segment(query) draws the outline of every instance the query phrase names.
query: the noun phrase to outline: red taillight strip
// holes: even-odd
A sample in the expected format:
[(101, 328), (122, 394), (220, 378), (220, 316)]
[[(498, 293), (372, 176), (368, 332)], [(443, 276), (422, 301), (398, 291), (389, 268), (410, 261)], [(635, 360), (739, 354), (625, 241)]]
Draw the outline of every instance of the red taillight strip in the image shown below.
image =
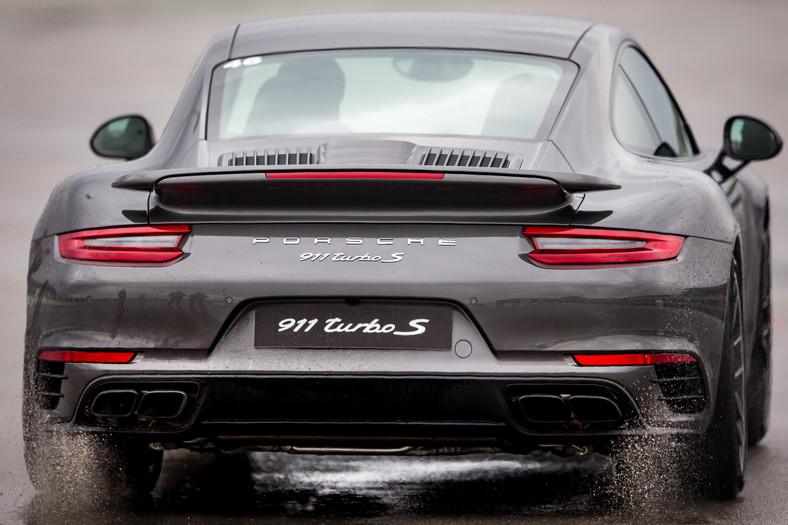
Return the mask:
[[(558, 227), (525, 227), (522, 233), (531, 239), (536, 249), (528, 254), (530, 258), (540, 263), (550, 265), (630, 264), (668, 260), (677, 257), (683, 245), (684, 238), (680, 236), (631, 231)], [(546, 249), (540, 246), (539, 238), (581, 239), (586, 240), (598, 239), (600, 246), (589, 248), (574, 248)], [(642, 246), (618, 248), (614, 246), (616, 241), (627, 241), (642, 242)], [(605, 241), (611, 241), (611, 247), (606, 249), (603, 245)]]
[(696, 358), (689, 354), (654, 353), (656, 354), (576, 354), (572, 355), (577, 364), (583, 366), (626, 366), (653, 365), (696, 362)]
[[(180, 245), (184, 236), (190, 232), (190, 227), (181, 225), (167, 225), (163, 226), (140, 226), (87, 230), (58, 235), (58, 244), (61, 257), (80, 261), (113, 264), (159, 264), (171, 262), (183, 255)], [(156, 246), (156, 238), (170, 237), (172, 239), (164, 246)], [(138, 245), (130, 244), (124, 245), (124, 239), (137, 241)]]
[(444, 178), (444, 174), (440, 173), (397, 172), (297, 172), (275, 173), (266, 173), (266, 178), (273, 179), (393, 179), (406, 180), (410, 179), (417, 180), (440, 180)]
[(39, 359), (43, 361), (86, 363), (125, 364), (131, 362), (137, 353), (131, 352), (108, 352), (100, 351), (96, 352), (90, 351), (62, 350), (44, 350), (39, 355)]

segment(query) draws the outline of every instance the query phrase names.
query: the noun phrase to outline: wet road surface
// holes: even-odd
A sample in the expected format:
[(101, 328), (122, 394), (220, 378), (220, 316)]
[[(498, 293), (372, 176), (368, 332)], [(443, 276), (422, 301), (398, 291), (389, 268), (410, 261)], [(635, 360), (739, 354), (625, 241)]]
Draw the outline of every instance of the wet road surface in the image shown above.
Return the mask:
[[(646, 458), (625, 499), (599, 495), (613, 473), (611, 463), (598, 456), (567, 458), (551, 455), (480, 455), (437, 457), (314, 456), (255, 453), (224, 456), (182, 452), (166, 453), (164, 474), (148, 502), (131, 505), (117, 501), (74, 505), (36, 494), (27, 480), (22, 459), (20, 408), (27, 250), (32, 227), (56, 181), (78, 168), (100, 162), (88, 151), (87, 140), (96, 126), (111, 116), (132, 112), (144, 113), (161, 131), (194, 61), (214, 31), (233, 22), (308, 12), (421, 9), (421, 2), (316, 2), (268, 2), (262, 7), (242, 2), (224, 8), (175, 1), (163, 6), (150, 2), (119, 8), (84, 0), (66, 9), (63, 2), (40, 2), (57, 8), (30, 9), (31, 2), (8, 0), (0, 5), (0, 237), (4, 245), (0, 255), (0, 395), (0, 523), (217, 523), (343, 523), (354, 518), (367, 523), (574, 523), (788, 524), (788, 370), (788, 236), (788, 153), (757, 168), (770, 182), (773, 203), (775, 347), (773, 427), (762, 444), (749, 450), (747, 484), (741, 498), (726, 503), (696, 503), (653, 481), (660, 463)], [(484, 4), (484, 9), (569, 15), (614, 23), (630, 30), (643, 44), (674, 91), (701, 144), (717, 146), (725, 117), (737, 113), (762, 116), (788, 136), (788, 62), (781, 55), (788, 46), (788, 3), (764, 0), (751, 2), (702, 0), (690, 3), (675, 1), (575, 1)], [(478, 1), (433, 1), (428, 9), (479, 10)]]
[[(629, 524), (784, 523), (785, 507), (756, 508), (747, 493), (737, 501), (721, 503), (697, 503), (682, 497), (669, 487), (651, 486), (642, 478), (627, 497), (603, 489), (612, 481), (612, 463), (599, 456), (559, 457), (549, 453), (525, 456), (503, 454), (427, 457), (312, 456), (263, 453), (216, 455), (178, 451), (167, 456), (165, 473), (148, 501), (131, 504), (113, 500), (108, 503), (82, 502), (78, 505), (37, 495), (23, 510), (24, 522), (100, 523), (156, 520), (163, 523), (250, 523), (341, 523), (358, 518), (367, 523), (503, 523), (508, 522), (590, 524), (594, 523)], [(768, 453), (760, 446), (751, 452), (751, 465), (756, 477), (768, 471)]]

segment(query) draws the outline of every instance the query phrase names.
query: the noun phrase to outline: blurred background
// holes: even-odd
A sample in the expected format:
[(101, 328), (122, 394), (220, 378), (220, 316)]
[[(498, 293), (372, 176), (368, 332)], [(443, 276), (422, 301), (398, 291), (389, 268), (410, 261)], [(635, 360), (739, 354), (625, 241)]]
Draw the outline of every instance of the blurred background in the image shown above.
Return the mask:
[[(626, 28), (642, 45), (672, 89), (701, 146), (719, 148), (724, 120), (735, 113), (762, 117), (788, 137), (788, 3), (783, 0), (488, 0), (484, 2), (463, 0), (261, 0), (0, 0), (0, 271), (0, 493), (0, 518), (19, 515), (35, 494), (27, 481), (22, 460), (20, 409), (28, 244), (35, 223), (56, 181), (79, 168), (101, 163), (88, 149), (88, 140), (95, 128), (109, 118), (126, 113), (140, 113), (150, 119), (158, 136), (163, 128), (192, 66), (212, 35), (222, 27), (239, 22), (290, 15), (364, 11), (495, 11), (561, 15), (609, 23)], [(788, 221), (788, 153), (755, 168), (768, 179), (772, 190), (775, 288), (776, 355), (785, 364), (788, 343), (784, 318), (788, 310), (788, 236), (782, 233)], [(773, 432), (764, 443), (765, 450), (778, 452), (785, 444), (785, 422), (774, 421), (783, 434)], [(788, 387), (783, 377), (775, 377), (775, 406), (788, 405)], [(748, 479), (748, 488), (777, 483), (788, 489), (788, 475), (777, 473), (772, 481)]]

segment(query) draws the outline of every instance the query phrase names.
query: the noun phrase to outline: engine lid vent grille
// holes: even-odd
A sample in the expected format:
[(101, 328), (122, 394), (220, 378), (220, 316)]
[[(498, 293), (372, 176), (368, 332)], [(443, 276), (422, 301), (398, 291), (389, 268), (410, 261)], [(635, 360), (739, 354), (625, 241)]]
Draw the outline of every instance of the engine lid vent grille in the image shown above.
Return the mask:
[(512, 157), (506, 153), (491, 151), (459, 149), (432, 148), (422, 155), (419, 164), (423, 166), (500, 168), (505, 169), (509, 168), (516, 169), (521, 164), (521, 160), (519, 156)]
[(276, 149), (274, 150), (263, 150), (245, 151), (229, 153), (222, 156), (219, 165), (232, 166), (287, 166), (310, 165), (316, 164), (316, 155), (312, 150), (306, 149)]

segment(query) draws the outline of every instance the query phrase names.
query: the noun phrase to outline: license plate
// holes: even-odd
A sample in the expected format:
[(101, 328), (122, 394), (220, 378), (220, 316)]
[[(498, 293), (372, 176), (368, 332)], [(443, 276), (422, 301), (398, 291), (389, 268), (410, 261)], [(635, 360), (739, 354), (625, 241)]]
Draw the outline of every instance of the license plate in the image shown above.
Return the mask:
[(344, 302), (322, 302), (318, 303), (274, 303), (257, 306), (255, 310), (255, 347), (339, 349), (450, 349), (452, 340), (452, 308), (444, 305), (404, 304), (385, 304), (370, 302), (351, 304)]

